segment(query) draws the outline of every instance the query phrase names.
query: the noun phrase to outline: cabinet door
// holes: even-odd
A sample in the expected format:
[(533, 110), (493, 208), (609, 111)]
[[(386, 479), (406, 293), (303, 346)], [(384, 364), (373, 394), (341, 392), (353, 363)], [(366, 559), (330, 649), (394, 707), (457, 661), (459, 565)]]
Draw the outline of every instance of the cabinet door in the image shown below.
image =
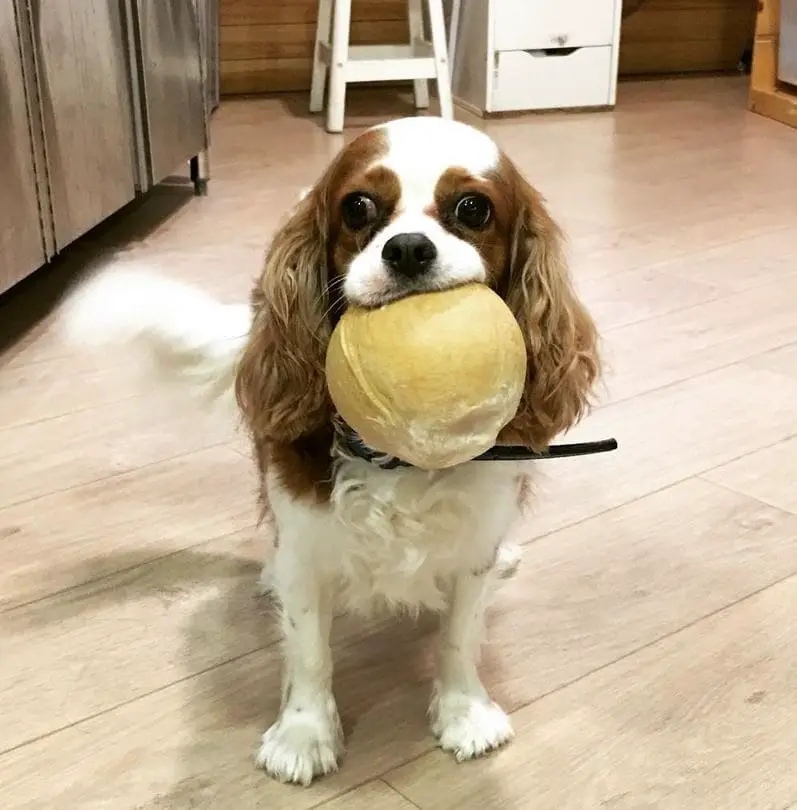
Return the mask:
[(146, 109), (144, 125), (147, 137), (150, 162), (150, 182), (154, 184), (174, 173), (191, 158), (207, 148), (206, 102), (202, 74), (202, 45), (198, 10), (195, 0), (136, 0), (140, 34), (141, 70)]
[(31, 139), (20, 43), (14, 3), (4, 0), (0, 4), (0, 159), (2, 163), (0, 190), (0, 292), (4, 291), (44, 263), (46, 259), (37, 194), (37, 187), (33, 158), (33, 144)]
[(204, 10), (204, 27), (206, 40), (205, 57), (206, 69), (204, 75), (208, 115), (216, 110), (220, 103), (219, 49), (219, 29), (220, 25), (218, 0), (199, 0), (200, 10)]
[(780, 11), (780, 24), (778, 56), (778, 80), (797, 86), (797, 0), (781, 0)]
[(34, 44), (38, 64), (42, 111), (53, 212), (56, 246), (60, 249), (133, 199), (136, 188), (133, 119), (131, 101), (129, 52), (123, 24), (123, 0), (30, 0), (33, 23)]

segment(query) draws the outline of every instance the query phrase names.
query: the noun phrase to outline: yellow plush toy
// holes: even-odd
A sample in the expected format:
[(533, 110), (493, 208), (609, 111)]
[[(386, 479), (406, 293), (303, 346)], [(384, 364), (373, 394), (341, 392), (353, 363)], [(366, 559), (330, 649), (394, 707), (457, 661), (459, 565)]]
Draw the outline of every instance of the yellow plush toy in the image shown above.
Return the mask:
[(349, 308), (334, 330), (326, 358), (328, 389), (340, 416), (371, 448), (426, 470), (440, 470), (475, 458), (494, 445), (499, 432), (516, 415), (526, 376), (526, 350), (520, 328), (502, 299), (483, 284), (471, 284), (449, 290), (414, 295), (376, 309)]

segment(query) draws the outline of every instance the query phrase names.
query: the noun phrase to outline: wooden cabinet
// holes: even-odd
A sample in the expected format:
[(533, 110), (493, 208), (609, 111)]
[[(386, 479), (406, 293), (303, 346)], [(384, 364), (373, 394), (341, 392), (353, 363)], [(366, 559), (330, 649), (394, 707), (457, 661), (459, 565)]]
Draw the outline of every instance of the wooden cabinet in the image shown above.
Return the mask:
[(797, 87), (778, 81), (779, 46), (781, 19), (781, 4), (785, 0), (760, 0), (757, 19), (750, 90), (750, 109), (762, 115), (797, 128)]

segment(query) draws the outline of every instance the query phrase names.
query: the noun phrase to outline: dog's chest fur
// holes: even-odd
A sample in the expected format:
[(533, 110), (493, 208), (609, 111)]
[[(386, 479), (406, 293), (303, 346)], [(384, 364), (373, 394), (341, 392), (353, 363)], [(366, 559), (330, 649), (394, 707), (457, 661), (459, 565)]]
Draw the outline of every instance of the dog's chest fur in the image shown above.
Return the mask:
[(428, 473), (415, 469), (382, 470), (363, 460), (346, 461), (337, 465), (331, 501), (321, 506), (295, 500), (281, 487), (278, 474), (268, 476), (269, 499), (276, 518), (280, 543), (295, 543), (295, 555), (308, 569), (308, 575), (317, 575), (336, 589), (336, 595), (344, 608), (366, 612), (378, 607), (415, 612), (423, 608), (439, 610), (446, 605), (447, 587), (454, 574), (486, 569), (495, 561), (498, 546), (518, 514), (518, 466), (508, 462), (474, 462), (444, 472)]

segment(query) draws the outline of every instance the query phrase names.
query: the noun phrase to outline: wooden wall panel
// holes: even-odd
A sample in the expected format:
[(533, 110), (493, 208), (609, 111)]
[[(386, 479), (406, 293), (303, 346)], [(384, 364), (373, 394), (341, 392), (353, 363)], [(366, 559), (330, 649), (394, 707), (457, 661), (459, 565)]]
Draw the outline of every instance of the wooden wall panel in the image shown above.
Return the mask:
[[(220, 57), (223, 62), (242, 61), (257, 59), (300, 59), (311, 60), (315, 31), (315, 23), (301, 23), (288, 25), (274, 29), (267, 26), (254, 26), (238, 25), (224, 27), (224, 35), (220, 42)], [(388, 41), (401, 42), (407, 37), (407, 24), (401, 20), (385, 20), (383, 21), (357, 21), (352, 24), (352, 40), (364, 44), (374, 44)]]
[[(317, 4), (315, 0), (220, 0), (221, 29), (220, 34), (221, 88), (223, 95), (288, 91), (305, 91), (309, 89)], [(374, 44), (408, 41), (406, 0), (352, 0), (352, 44)]]
[[(620, 55), (620, 75), (642, 75), (734, 69), (742, 52), (750, 43), (753, 34), (756, 0), (646, 0), (641, 8), (623, 22)], [(312, 48), (316, 18), (316, 0), (220, 0), (221, 89), (224, 94), (261, 93), (285, 91), (308, 91), (310, 82)], [(352, 42), (366, 44), (407, 41), (406, 0), (353, 0)]]
[(620, 75), (643, 75), (728, 70), (734, 70), (744, 49), (750, 46), (754, 30), (756, 7), (756, 0), (647, 0), (638, 11), (627, 18), (622, 24), (620, 56)]

